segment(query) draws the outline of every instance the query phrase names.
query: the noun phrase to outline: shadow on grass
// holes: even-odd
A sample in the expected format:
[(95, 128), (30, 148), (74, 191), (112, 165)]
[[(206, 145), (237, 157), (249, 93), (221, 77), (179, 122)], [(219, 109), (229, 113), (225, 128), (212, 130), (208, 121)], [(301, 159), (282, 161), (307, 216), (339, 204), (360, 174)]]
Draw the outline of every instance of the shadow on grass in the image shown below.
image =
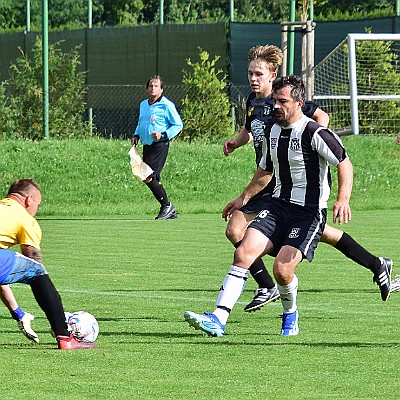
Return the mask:
[(348, 294), (357, 294), (357, 296), (361, 293), (371, 294), (372, 293), (379, 293), (379, 289), (377, 286), (374, 290), (374, 288), (370, 289), (365, 289), (343, 288), (335, 288), (313, 289), (299, 289), (298, 292), (301, 293), (327, 293)]
[[(122, 289), (118, 290), (112, 289), (108, 290), (104, 290), (104, 292), (113, 293), (133, 293), (137, 292), (144, 293), (155, 293), (153, 292), (162, 293), (186, 293), (188, 294), (197, 292), (198, 293), (216, 293), (218, 296), (218, 289), (190, 288), (186, 288), (176, 289), (178, 288), (150, 290), (148, 289), (138, 289)], [(373, 293), (379, 293), (379, 289), (377, 286), (376, 288), (368, 289), (341, 288), (307, 289), (299, 289), (298, 293), (326, 293), (349, 294), (357, 294), (358, 297), (360, 293), (370, 294)], [(254, 293), (254, 290), (250, 289), (245, 289), (243, 293)]]
[[(217, 293), (218, 296), (218, 289), (190, 289), (186, 288), (178, 289), (175, 288), (171, 289), (156, 289), (158, 290), (140, 289), (131, 289), (109, 290), (104, 290), (104, 292), (115, 293), (132, 293), (136, 292), (147, 293), (145, 292), (152, 293), (156, 292), (159, 293), (164, 293), (162, 292), (172, 293), (174, 292), (181, 293), (183, 292), (189, 294), (194, 292), (205, 293)], [(216, 287), (218, 286), (219, 289), (219, 287), (217, 284)]]

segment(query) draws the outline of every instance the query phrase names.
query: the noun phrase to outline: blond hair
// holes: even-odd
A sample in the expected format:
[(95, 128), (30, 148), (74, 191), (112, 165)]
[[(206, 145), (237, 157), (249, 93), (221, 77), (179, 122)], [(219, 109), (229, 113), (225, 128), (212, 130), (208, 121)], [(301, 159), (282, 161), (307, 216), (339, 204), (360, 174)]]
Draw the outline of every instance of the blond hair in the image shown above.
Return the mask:
[(248, 62), (255, 61), (263, 61), (267, 64), (270, 71), (272, 72), (276, 72), (282, 63), (283, 55), (281, 50), (279, 47), (272, 45), (265, 45), (263, 46), (260, 45), (253, 47), (249, 50), (248, 57)]

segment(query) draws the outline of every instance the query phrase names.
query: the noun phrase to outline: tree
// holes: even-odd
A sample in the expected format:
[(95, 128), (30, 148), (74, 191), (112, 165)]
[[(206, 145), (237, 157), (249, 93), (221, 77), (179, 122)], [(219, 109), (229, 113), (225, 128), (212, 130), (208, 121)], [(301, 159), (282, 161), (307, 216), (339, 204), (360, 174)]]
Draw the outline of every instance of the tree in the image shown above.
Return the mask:
[[(93, 26), (133, 26), (158, 22), (160, 17), (160, 0), (93, 0)], [(164, 20), (168, 23), (201, 23), (224, 22), (229, 21), (229, 0), (164, 0)], [(394, 15), (394, 0), (314, 0), (314, 13), (316, 20), (350, 19), (377, 16)], [(236, 22), (270, 22), (288, 20), (290, 0), (234, 0)], [(49, 21), (51, 29), (70, 28), (69, 29), (87, 27), (87, 0), (50, 0), (49, 5)], [(0, 0), (0, 30), (8, 30), (25, 29), (26, 19), (25, 1), (5, 0)], [(32, 30), (40, 30), (41, 24), (41, 1), (31, 1), (31, 20)], [(300, 16), (303, 0), (296, 0), (296, 7)]]
[(144, 21), (143, 15), (143, 11), (145, 8), (144, 2), (141, 0), (103, 0), (103, 12), (101, 16), (100, 20), (108, 25), (137, 25)]
[(187, 64), (192, 68), (191, 72), (183, 71), (183, 82), (186, 86), (186, 95), (183, 100), (182, 118), (184, 123), (184, 128), (181, 136), (184, 140), (207, 139), (214, 140), (218, 138), (223, 138), (231, 133), (231, 118), (229, 117), (230, 105), (229, 99), (226, 92), (226, 75), (221, 76), (223, 70), (219, 69), (217, 71), (215, 66), (220, 57), (216, 56), (211, 62), (209, 59), (209, 54), (201, 49), (199, 49), (199, 55), (200, 61), (195, 63), (188, 59)]
[[(377, 95), (400, 95), (399, 55), (392, 47), (394, 43), (390, 41), (370, 40), (356, 41), (356, 70), (357, 92), (359, 96), (364, 95), (368, 96)], [(393, 124), (393, 131), (397, 133), (400, 120), (400, 109), (398, 100), (390, 100), (367, 99), (358, 101), (359, 129), (360, 133), (375, 134), (393, 133), (388, 131), (388, 125)], [(337, 110), (330, 115), (332, 126), (351, 126), (351, 117), (349, 113), (349, 104), (347, 100), (337, 100), (335, 109)], [(334, 78), (326, 86), (326, 93), (349, 93), (349, 84), (346, 82), (337, 83)], [(342, 71), (343, 77), (349, 74), (347, 61)], [(348, 55), (348, 43), (343, 43), (343, 53)], [(371, 29), (366, 29), (366, 33), (371, 33)]]

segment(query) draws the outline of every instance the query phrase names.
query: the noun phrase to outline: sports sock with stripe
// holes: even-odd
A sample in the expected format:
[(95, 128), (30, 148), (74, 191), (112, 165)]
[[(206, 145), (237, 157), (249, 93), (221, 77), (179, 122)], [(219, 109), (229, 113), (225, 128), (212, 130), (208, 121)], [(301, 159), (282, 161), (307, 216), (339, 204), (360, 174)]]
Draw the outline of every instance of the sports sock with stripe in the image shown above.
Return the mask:
[(230, 313), (233, 307), (239, 298), (245, 286), (249, 271), (246, 269), (233, 265), (232, 265), (222, 284), (216, 304), (217, 307), (213, 313), (215, 315), (216, 315), (222, 324), (225, 325), (228, 319)]

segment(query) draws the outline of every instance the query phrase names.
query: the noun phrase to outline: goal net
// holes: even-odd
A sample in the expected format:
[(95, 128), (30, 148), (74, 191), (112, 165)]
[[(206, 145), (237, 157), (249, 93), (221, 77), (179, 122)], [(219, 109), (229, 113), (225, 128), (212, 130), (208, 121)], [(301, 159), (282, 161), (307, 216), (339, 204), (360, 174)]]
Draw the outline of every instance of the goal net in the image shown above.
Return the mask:
[(397, 134), (400, 130), (400, 72), (399, 68), (400, 46), (400, 34), (378, 34), (367, 33), (363, 34), (350, 34), (323, 60), (314, 69), (314, 99), (330, 116), (330, 127), (339, 133), (370, 134)]

